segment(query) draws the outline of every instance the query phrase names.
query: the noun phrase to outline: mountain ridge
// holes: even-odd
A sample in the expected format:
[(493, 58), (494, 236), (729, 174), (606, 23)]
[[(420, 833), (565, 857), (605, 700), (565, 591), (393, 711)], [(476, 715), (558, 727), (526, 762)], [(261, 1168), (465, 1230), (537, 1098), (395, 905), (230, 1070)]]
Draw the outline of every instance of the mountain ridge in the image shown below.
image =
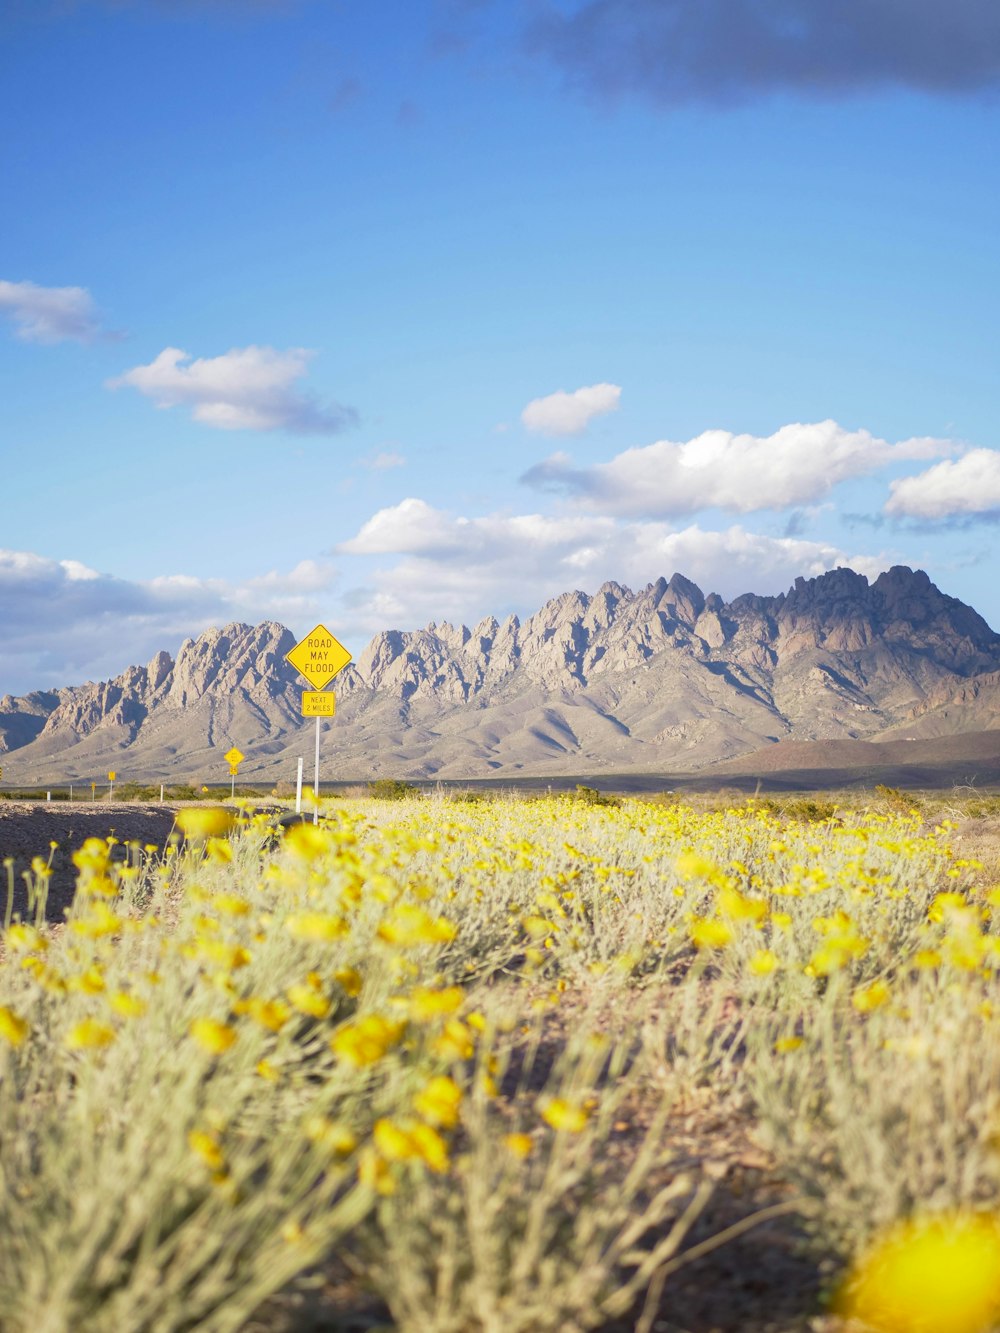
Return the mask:
[[(485, 617), (472, 627), (433, 622), (418, 631), (379, 631), (336, 680), (337, 710), (325, 748), (339, 778), (357, 780), (378, 776), (467, 778), (502, 774), (699, 769), (786, 740), (870, 740), (943, 735), (1000, 723), (1000, 638), (975, 610), (939, 591), (924, 572), (897, 565), (872, 581), (844, 567), (796, 582), (774, 597), (746, 592), (729, 603), (677, 573), (636, 591), (608, 580), (592, 596), (575, 589), (551, 599), (526, 619)], [(130, 666), (112, 680), (0, 699), (0, 747), (23, 782), (86, 778), (111, 767), (139, 779), (219, 778), (223, 752), (234, 743), (248, 756), (240, 775), (256, 781), (287, 776), (297, 754), (309, 752), (312, 724), (299, 716), (299, 677), (283, 657), (295, 641), (287, 627), (267, 620), (256, 626), (235, 622), (183, 641), (175, 658), (161, 650), (144, 666)]]

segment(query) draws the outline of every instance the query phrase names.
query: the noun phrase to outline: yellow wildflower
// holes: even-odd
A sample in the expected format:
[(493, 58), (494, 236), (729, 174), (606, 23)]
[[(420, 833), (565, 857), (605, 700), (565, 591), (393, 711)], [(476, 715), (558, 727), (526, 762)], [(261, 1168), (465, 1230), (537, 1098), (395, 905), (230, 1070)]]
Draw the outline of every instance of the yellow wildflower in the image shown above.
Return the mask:
[(888, 1003), (890, 998), (890, 988), (884, 980), (878, 980), (866, 987), (855, 991), (852, 996), (852, 1005), (859, 1012), (865, 1013), (874, 1011)]
[(176, 816), (176, 823), (187, 839), (196, 840), (225, 836), (231, 831), (235, 823), (233, 812), (223, 807), (191, 807), (179, 811)]
[(303, 1014), (319, 1019), (323, 1019), (329, 1014), (331, 1007), (329, 999), (323, 994), (307, 983), (296, 983), (289, 987), (287, 991), (288, 998), (293, 1007)]
[(554, 1129), (573, 1133), (582, 1132), (588, 1121), (588, 1113), (583, 1107), (558, 1097), (546, 1097), (540, 1103), (541, 1118)]
[(459, 1111), (463, 1096), (463, 1091), (455, 1081), (446, 1075), (433, 1077), (413, 1098), (413, 1107), (422, 1118), (432, 1125), (443, 1128), (452, 1128), (458, 1123)]
[(837, 1312), (881, 1333), (986, 1333), (1000, 1318), (1000, 1225), (985, 1214), (953, 1213), (908, 1220), (886, 1231), (856, 1262), (838, 1297)]
[(191, 1149), (211, 1171), (221, 1171), (225, 1165), (224, 1155), (218, 1140), (214, 1134), (207, 1131), (194, 1129), (188, 1132), (188, 1144)]
[(779, 966), (779, 961), (777, 957), (771, 950), (760, 949), (755, 952), (748, 965), (751, 973), (757, 976), (767, 976), (774, 972)]
[(360, 973), (354, 967), (341, 967), (334, 972), (334, 978), (349, 997), (355, 998), (360, 994), (363, 984), (363, 979)]
[(110, 1005), (115, 1012), (126, 1018), (135, 1018), (143, 1016), (147, 1012), (148, 1005), (142, 998), (126, 991), (118, 991), (110, 999)]
[(461, 988), (453, 986), (439, 990), (422, 987), (416, 987), (411, 994), (408, 1007), (410, 1016), (415, 1022), (429, 1022), (439, 1017), (453, 1014), (461, 1007), (464, 997)]
[(445, 1059), (456, 1061), (470, 1059), (474, 1052), (474, 1042), (471, 1030), (460, 1020), (454, 1018), (447, 1021), (443, 1029), (432, 1045), (435, 1053)]
[(696, 918), (691, 919), (690, 933), (692, 941), (698, 949), (723, 949), (733, 940), (733, 930), (724, 922), (713, 918)]
[(78, 1022), (69, 1030), (64, 1039), (64, 1043), (68, 1049), (79, 1049), (102, 1048), (112, 1043), (115, 1038), (114, 1028), (93, 1018), (88, 1018)]
[(371, 1014), (347, 1024), (336, 1031), (330, 1039), (330, 1045), (334, 1053), (339, 1059), (356, 1068), (361, 1068), (375, 1063), (383, 1057), (391, 1047), (399, 1041), (405, 1030), (405, 1023), (391, 1021), (379, 1015)]
[(405, 948), (424, 944), (447, 943), (454, 939), (457, 933), (455, 925), (442, 916), (435, 918), (425, 909), (414, 904), (400, 903), (390, 912), (377, 931), (378, 938), (385, 942)]
[(27, 1021), (22, 1018), (9, 1008), (5, 1006), (0, 1006), (0, 1037), (10, 1045), (16, 1047), (21, 1045), (30, 1033), (30, 1026)]
[(229, 1050), (236, 1040), (237, 1034), (234, 1028), (222, 1022), (203, 1016), (193, 1020), (189, 1029), (189, 1035), (209, 1054), (220, 1055)]
[(516, 1157), (523, 1159), (530, 1155), (534, 1149), (534, 1141), (528, 1133), (511, 1133), (504, 1136), (502, 1141), (506, 1149)]
[(289, 916), (286, 920), (285, 929), (294, 939), (322, 942), (337, 940), (349, 934), (350, 928), (348, 924), (343, 918), (327, 913), (313, 912)]

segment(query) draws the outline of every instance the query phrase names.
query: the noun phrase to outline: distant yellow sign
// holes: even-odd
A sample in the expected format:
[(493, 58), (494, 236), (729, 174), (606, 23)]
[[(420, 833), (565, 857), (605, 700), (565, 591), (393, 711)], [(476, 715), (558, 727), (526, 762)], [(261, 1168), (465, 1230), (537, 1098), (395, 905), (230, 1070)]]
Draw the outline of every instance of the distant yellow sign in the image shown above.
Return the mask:
[(111, 782), (115, 781), (117, 775), (116, 771), (113, 770), (108, 772), (108, 780)]
[(235, 762), (229, 765), (229, 771), (232, 777), (237, 776), (238, 772), (238, 766)]
[(351, 654), (335, 637), (330, 631), (320, 624), (287, 654), (286, 658), (317, 692), (324, 690), (341, 670), (351, 661)]
[(223, 756), (233, 770), (245, 757), (239, 749), (234, 746)]
[(334, 717), (336, 700), (333, 692), (309, 691), (304, 691), (302, 695), (302, 717)]

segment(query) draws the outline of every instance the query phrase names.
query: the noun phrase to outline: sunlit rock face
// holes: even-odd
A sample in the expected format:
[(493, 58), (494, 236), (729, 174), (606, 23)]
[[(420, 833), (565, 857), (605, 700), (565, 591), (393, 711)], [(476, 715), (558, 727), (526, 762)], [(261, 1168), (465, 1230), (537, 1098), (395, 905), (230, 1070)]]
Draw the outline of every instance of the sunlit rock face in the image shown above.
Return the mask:
[[(1000, 639), (974, 610), (939, 591), (922, 572), (896, 566), (873, 581), (845, 568), (796, 583), (787, 593), (772, 597), (746, 594), (728, 603), (676, 573), (635, 591), (611, 581), (591, 595), (568, 590), (526, 619), (485, 617), (472, 628), (436, 622), (416, 631), (387, 630), (377, 634), (336, 680), (337, 716), (326, 728), (332, 776), (359, 781), (375, 775), (462, 777), (538, 773), (694, 769), (777, 742), (874, 738), (912, 728), (929, 737), (996, 725), (1000, 714)], [(300, 711), (301, 680), (285, 659), (295, 636), (277, 623), (227, 625), (183, 642), (174, 660), (165, 652), (109, 681), (0, 701), (0, 743), (27, 780), (88, 776), (111, 764), (134, 777), (218, 778), (221, 754), (233, 743), (248, 757), (240, 774), (257, 780), (284, 777), (312, 735)]]

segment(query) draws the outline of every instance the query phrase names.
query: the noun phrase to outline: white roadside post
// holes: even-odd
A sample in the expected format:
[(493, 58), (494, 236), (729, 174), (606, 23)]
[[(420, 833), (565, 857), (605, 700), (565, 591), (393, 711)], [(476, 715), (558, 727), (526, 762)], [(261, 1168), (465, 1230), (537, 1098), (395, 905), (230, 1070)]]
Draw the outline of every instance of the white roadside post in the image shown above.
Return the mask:
[(351, 654), (321, 623), (286, 654), (286, 658), (312, 688), (302, 694), (302, 716), (315, 716), (314, 823), (318, 825), (320, 785), (319, 777), (321, 718), (335, 716), (335, 699), (332, 692), (324, 692), (335, 677), (351, 660)]
[(295, 807), (295, 811), (298, 815), (301, 811), (303, 774), (304, 761), (302, 757), (299, 757), (297, 763), (297, 769)]

